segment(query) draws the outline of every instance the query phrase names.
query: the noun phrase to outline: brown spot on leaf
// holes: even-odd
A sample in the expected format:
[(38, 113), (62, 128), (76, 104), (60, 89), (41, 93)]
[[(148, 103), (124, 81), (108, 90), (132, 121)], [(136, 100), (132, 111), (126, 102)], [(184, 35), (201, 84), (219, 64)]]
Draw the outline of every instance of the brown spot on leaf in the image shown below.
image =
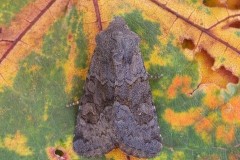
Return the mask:
[(222, 29), (234, 28), (239, 29), (240, 29), (240, 20), (234, 20), (230, 22), (223, 26), (222, 25)]
[(206, 50), (203, 49), (195, 55), (195, 59), (198, 61), (201, 75), (202, 79), (201, 80), (201, 84), (209, 83), (213, 83), (223, 88), (225, 88), (228, 83), (233, 83), (237, 84), (239, 80), (237, 76), (233, 75), (231, 71), (227, 70), (224, 66), (222, 66), (214, 71), (212, 68), (214, 64), (214, 58), (210, 56)]
[(58, 149), (55, 150), (55, 155), (57, 155), (61, 157), (64, 156), (64, 152), (62, 150)]
[(224, 66), (221, 66), (217, 71), (219, 74), (224, 75), (226, 75), (222, 78), (226, 77), (224, 78), (229, 79), (229, 82), (237, 84), (239, 80), (237, 76), (233, 75), (231, 71), (227, 70)]
[(193, 50), (195, 47), (194, 43), (192, 39), (184, 39), (182, 42), (182, 48), (184, 49), (188, 48), (186, 49)]
[(203, 0), (203, 4), (207, 6), (208, 7), (221, 7), (230, 9), (235, 10), (240, 9), (240, 5), (239, 0)]
[(64, 149), (62, 148), (60, 148), (50, 147), (46, 149), (47, 153), (48, 156), (50, 160), (69, 160), (70, 158), (70, 157)]
[(235, 20), (237, 21), (234, 21), (228, 25), (229, 27), (234, 28), (238, 28), (239, 30), (240, 26), (240, 20)]
[(71, 34), (68, 35), (68, 40), (71, 41), (72, 41), (73, 37), (73, 35)]

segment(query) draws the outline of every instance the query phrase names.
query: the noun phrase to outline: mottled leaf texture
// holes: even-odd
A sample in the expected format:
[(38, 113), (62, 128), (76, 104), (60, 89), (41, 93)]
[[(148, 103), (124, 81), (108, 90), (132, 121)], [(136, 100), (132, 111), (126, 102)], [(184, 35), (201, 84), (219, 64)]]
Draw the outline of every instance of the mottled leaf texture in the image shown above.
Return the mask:
[(120, 17), (116, 17), (105, 31), (100, 32), (96, 39), (97, 45), (93, 55), (89, 71), (84, 88), (84, 93), (81, 99), (75, 132), (74, 143), (73, 141), (74, 150), (81, 155), (90, 157), (102, 155), (117, 147), (130, 155), (138, 157), (154, 157), (162, 148), (160, 131), (157, 120), (156, 110), (152, 100), (151, 92), (148, 80), (148, 76), (144, 66), (139, 47), (139, 37), (129, 29), (124, 20)]
[[(80, 156), (73, 150), (73, 139), (78, 107), (65, 107), (65, 105), (75, 101), (83, 96), (83, 89), (96, 46), (95, 38), (97, 34), (108, 27), (115, 16), (122, 17), (131, 30), (139, 36), (141, 40), (139, 45), (146, 71), (152, 75), (163, 75), (160, 79), (149, 80), (154, 104), (156, 108), (158, 121), (161, 131), (163, 148), (157, 156), (147, 160), (240, 160), (240, 17), (240, 6), (239, 0), (13, 0), (0, 0), (0, 154), (1, 160), (91, 160), (146, 160), (146, 158), (138, 158), (127, 154), (120, 149), (114, 149), (98, 159)], [(131, 119), (131, 116), (127, 116), (128, 110), (118, 103), (119, 109), (123, 109), (120, 116)], [(112, 114), (105, 108), (104, 115)], [(125, 130), (120, 130), (118, 135), (122, 135)]]

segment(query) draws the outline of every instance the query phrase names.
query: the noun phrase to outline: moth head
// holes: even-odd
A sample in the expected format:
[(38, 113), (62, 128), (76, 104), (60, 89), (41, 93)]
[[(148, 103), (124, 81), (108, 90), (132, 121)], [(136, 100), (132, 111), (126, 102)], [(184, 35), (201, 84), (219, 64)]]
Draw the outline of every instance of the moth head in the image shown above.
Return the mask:
[(114, 32), (113, 31), (112, 38), (115, 42), (116, 47), (112, 50), (112, 55), (113, 60), (116, 65), (121, 64), (125, 65), (126, 64), (130, 64), (132, 63), (132, 59), (133, 55), (138, 53), (139, 40), (137, 36), (136, 36), (125, 34), (122, 32), (116, 32), (118, 31)]
[(128, 29), (128, 27), (125, 21), (122, 17), (117, 16), (115, 17), (114, 17), (113, 21), (110, 23), (108, 29), (114, 28), (112, 29), (126, 28)]
[(124, 19), (120, 17), (115, 17), (113, 21), (110, 24), (107, 29), (99, 33), (96, 38), (97, 46), (102, 53), (103, 54), (108, 58), (105, 59), (111, 60), (113, 61), (115, 65), (124, 64), (128, 63), (129, 65), (132, 61), (133, 54), (140, 52), (139, 51), (139, 46), (140, 38), (135, 33), (130, 30), (126, 23)]

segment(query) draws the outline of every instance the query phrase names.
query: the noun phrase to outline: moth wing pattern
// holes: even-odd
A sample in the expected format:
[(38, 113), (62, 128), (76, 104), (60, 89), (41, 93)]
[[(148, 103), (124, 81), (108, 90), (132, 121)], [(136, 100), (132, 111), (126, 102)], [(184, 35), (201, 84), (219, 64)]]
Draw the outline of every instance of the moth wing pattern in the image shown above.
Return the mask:
[(116, 117), (115, 123), (117, 135), (119, 140), (119, 148), (129, 155), (132, 155), (138, 157), (145, 158), (154, 157), (161, 150), (162, 146), (161, 141), (161, 137), (159, 137), (159, 129), (157, 126), (157, 119), (156, 117), (149, 121), (148, 123), (141, 125), (136, 121), (133, 114), (130, 110), (128, 106), (122, 105), (120, 103), (116, 102), (114, 106), (115, 107)]
[(92, 63), (91, 63), (88, 76), (87, 76), (84, 88), (84, 94), (81, 98), (79, 110), (77, 117), (77, 121), (75, 129), (75, 135), (73, 141), (73, 147), (76, 152), (80, 155), (87, 157), (92, 157), (104, 155), (115, 147), (113, 139), (115, 139), (115, 133), (112, 126), (113, 126), (112, 112), (113, 110), (111, 102), (113, 98), (111, 97), (113, 96), (112, 92), (114, 88), (109, 86), (107, 82), (105, 71), (98, 71), (102, 68), (106, 68), (106, 66), (102, 66), (105, 64), (100, 63), (102, 53), (97, 47), (92, 58)]
[(111, 126), (111, 122), (108, 121), (107, 113), (108, 115), (111, 111), (111, 108), (107, 107), (106, 108), (100, 115), (100, 118), (96, 124), (87, 123), (81, 116), (79, 113), (78, 117), (77, 126), (76, 125), (74, 140), (73, 147), (75, 151), (79, 154), (83, 156), (89, 157), (93, 157), (103, 155), (111, 150), (116, 147), (115, 146), (111, 138), (112, 133), (113, 135), (112, 129), (108, 127)]
[(97, 45), (93, 55), (89, 71), (84, 88), (84, 93), (80, 102), (80, 107), (77, 118), (77, 124), (75, 130), (75, 135), (73, 145), (76, 152), (81, 155), (89, 157), (102, 155), (114, 148), (118, 147), (129, 155), (146, 158), (154, 157), (162, 148), (160, 130), (158, 126), (156, 110), (153, 104), (152, 99), (150, 86), (148, 80), (148, 75), (145, 69), (139, 47), (139, 38), (134, 32), (130, 31), (124, 20), (117, 16), (110, 24), (108, 28), (97, 35), (96, 40)]
[(130, 155), (147, 158), (149, 157), (153, 157), (162, 149), (160, 130), (158, 126), (156, 109), (154, 105), (153, 105), (150, 87), (148, 80), (148, 76), (143, 64), (140, 51), (139, 51), (138, 47), (133, 49), (132, 57), (132, 61), (126, 65), (126, 77), (122, 80), (116, 78), (117, 84), (122, 84), (115, 87), (115, 101), (113, 106), (114, 110), (115, 117), (113, 125), (114, 125), (117, 138), (120, 149)]

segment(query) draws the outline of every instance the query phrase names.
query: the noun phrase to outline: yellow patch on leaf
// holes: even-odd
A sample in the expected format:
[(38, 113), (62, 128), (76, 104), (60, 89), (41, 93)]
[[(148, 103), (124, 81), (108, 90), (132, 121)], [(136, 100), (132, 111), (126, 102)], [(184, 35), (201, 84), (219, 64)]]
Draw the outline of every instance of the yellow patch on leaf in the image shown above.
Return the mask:
[(181, 90), (182, 93), (189, 94), (191, 92), (191, 88), (190, 86), (192, 81), (191, 77), (187, 76), (177, 76), (172, 80), (172, 84), (169, 87), (167, 91), (168, 98), (172, 99), (175, 98), (178, 90)]
[(40, 66), (36, 65), (35, 65), (31, 66), (31, 68), (29, 70), (29, 72), (38, 72), (39, 69), (40, 71)]
[(48, 118), (48, 111), (49, 105), (46, 103), (44, 106), (43, 120), (46, 121)]
[(82, 78), (82, 80), (83, 78), (84, 80), (87, 75), (88, 68), (83, 69), (75, 68), (73, 64), (75, 63), (76, 55), (77, 57), (76, 50), (76, 43), (74, 41), (70, 41), (71, 45), (70, 53), (69, 54), (68, 61), (65, 63), (64, 68), (66, 76), (66, 82), (65, 91), (66, 93), (70, 93), (70, 92), (72, 88), (72, 81), (74, 77), (75, 76), (77, 75), (78, 76)]
[[(144, 158), (139, 158), (131, 156), (130, 155), (130, 160), (148, 160)], [(118, 160), (117, 158), (116, 160)], [(119, 160), (121, 160), (120, 158)]]
[(228, 144), (232, 143), (235, 138), (235, 128), (232, 126), (228, 126), (226, 127), (225, 125), (221, 125), (217, 127), (216, 133), (216, 137), (217, 141), (227, 144)]
[(161, 90), (154, 89), (152, 92), (153, 97), (158, 97), (163, 96), (162, 92), (159, 91)]
[(205, 85), (201, 85), (201, 88), (199, 89), (203, 90), (206, 95), (205, 96), (203, 100), (205, 105), (211, 109), (215, 109), (224, 104), (224, 101), (222, 96), (221, 98), (220, 91), (220, 87), (214, 84), (209, 84)]
[(240, 125), (240, 96), (236, 96), (238, 97), (234, 97), (224, 106), (223, 106), (221, 111), (222, 115), (224, 121), (230, 124), (236, 124)]
[(211, 114), (207, 117), (202, 118), (200, 121), (195, 124), (195, 129), (197, 133), (198, 133), (205, 143), (206, 143), (210, 142), (211, 138), (210, 132), (212, 131), (214, 127), (213, 124), (217, 122), (218, 119), (216, 118), (218, 117), (217, 113), (213, 113)]
[(201, 109), (199, 108), (192, 108), (185, 112), (176, 112), (171, 109), (167, 108), (169, 109), (166, 109), (163, 116), (166, 121), (171, 125), (173, 129), (177, 130), (181, 130), (188, 126), (192, 125), (202, 117), (201, 113)]
[(124, 152), (119, 149), (113, 149), (113, 150), (106, 154), (105, 157), (108, 159), (121, 160), (119, 159), (123, 160), (127, 160), (126, 154)]
[(163, 151), (160, 152), (162, 153), (158, 156), (152, 159), (155, 160), (167, 160), (168, 158), (168, 154)]
[(202, 140), (206, 143), (210, 143), (211, 141), (211, 136), (208, 132), (204, 131), (200, 133), (200, 136)]
[(18, 131), (14, 134), (16, 135), (8, 135), (4, 138), (3, 142), (3, 146), (7, 148), (8, 150), (13, 151), (22, 156), (26, 156), (33, 155), (33, 153), (30, 148), (30, 147), (27, 146), (27, 139), (24, 135), (19, 132), (21, 131)]
[[(114, 149), (105, 155), (106, 159), (123, 160), (128, 160), (127, 156), (123, 151), (118, 148), (116, 149)], [(134, 156), (129, 156), (130, 158), (130, 160), (147, 160), (143, 158), (132, 157)]]
[(72, 86), (72, 81), (75, 71), (76, 73), (73, 63), (74, 65), (74, 61), (76, 57), (76, 43), (75, 43), (72, 41), (70, 41), (71, 45), (69, 46), (71, 46), (69, 55), (68, 56), (68, 60), (65, 64), (64, 68), (66, 76), (66, 81), (65, 92), (70, 93)]
[(144, 64), (147, 70), (148, 69), (150, 68), (150, 65), (155, 65), (164, 66), (171, 63), (170, 60), (171, 62), (171, 57), (169, 56), (166, 58), (162, 57), (159, 53), (160, 53), (160, 48), (156, 47), (154, 47), (154, 49), (152, 53), (150, 55), (150, 60), (144, 63)]
[(185, 160), (186, 159), (185, 156), (184, 152), (180, 151), (177, 151), (173, 153), (173, 160)]

